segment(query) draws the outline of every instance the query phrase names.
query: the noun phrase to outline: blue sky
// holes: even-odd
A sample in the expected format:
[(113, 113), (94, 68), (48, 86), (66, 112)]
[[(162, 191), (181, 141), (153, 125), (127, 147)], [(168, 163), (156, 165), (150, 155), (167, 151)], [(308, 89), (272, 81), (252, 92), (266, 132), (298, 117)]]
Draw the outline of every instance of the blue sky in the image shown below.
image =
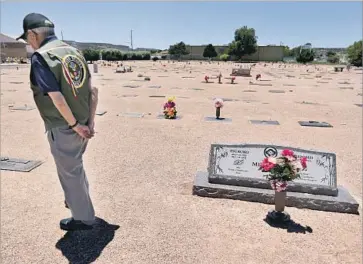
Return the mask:
[(235, 29), (245, 25), (255, 28), (259, 45), (277, 44), (281, 43), (293, 47), (309, 42), (315, 47), (347, 47), (355, 41), (362, 39), (362, 2), (65, 2), (61, 3), (47, 2), (1, 2), (1, 32), (11, 36), (18, 36), (22, 31), (22, 20), (27, 13), (35, 12), (44, 14), (56, 24), (56, 32), (59, 37), (62, 29), (65, 40), (72, 40), (90, 42), (102, 42), (129, 45), (130, 39), (130, 30), (133, 29), (133, 36), (134, 48), (140, 47), (164, 49), (177, 42), (183, 41), (187, 44), (197, 45), (211, 43), (215, 45), (228, 44), (233, 38)]

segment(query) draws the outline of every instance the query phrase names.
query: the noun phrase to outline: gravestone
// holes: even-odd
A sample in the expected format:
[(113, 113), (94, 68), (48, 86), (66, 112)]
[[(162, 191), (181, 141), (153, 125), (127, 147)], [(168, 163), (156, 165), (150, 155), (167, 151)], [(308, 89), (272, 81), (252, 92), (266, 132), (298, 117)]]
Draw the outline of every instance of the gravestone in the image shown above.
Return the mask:
[(161, 95), (152, 95), (148, 97), (152, 98), (164, 98), (167, 96)]
[(148, 88), (157, 89), (161, 88), (161, 86), (155, 85), (150, 85), (152, 86), (148, 86)]
[(137, 85), (125, 85), (122, 87), (129, 88), (137, 88), (141, 86)]
[(265, 125), (280, 125), (278, 121), (268, 120), (250, 120), (250, 123), (254, 124)]
[(256, 90), (243, 90), (243, 92), (256, 92)]
[(270, 93), (285, 93), (285, 91), (283, 90), (269, 90)]
[(16, 111), (14, 110), (21, 111), (28, 111), (36, 109), (34, 108), (36, 107), (25, 105), (23, 106), (9, 106), (9, 110), (14, 111), (12, 110)]
[(17, 171), (22, 172), (29, 172), (43, 163), (42, 161), (34, 160), (30, 160), (20, 159), (5, 157), (0, 157), (0, 166), (1, 170)]
[(129, 117), (137, 118), (141, 118), (144, 117), (144, 113), (130, 112), (129, 113), (128, 112), (124, 113), (118, 114), (118, 116)]
[(207, 172), (197, 172), (193, 188), (193, 194), (204, 197), (223, 198), (263, 203), (270, 204), (274, 204), (275, 191), (271, 189), (270, 184), (259, 169), (260, 163), (266, 157), (278, 157), (283, 149), (289, 149), (294, 151), (298, 158), (303, 157), (307, 157), (307, 170), (301, 173), (301, 178), (289, 183), (287, 189), (286, 205), (301, 208), (306, 208), (316, 210), (346, 213), (357, 214), (359, 205), (346, 189), (337, 185), (336, 155), (333, 153), (272, 145), (256, 144), (212, 144), (209, 155), (209, 160)]
[(316, 127), (333, 127), (332, 125), (326, 122), (312, 121), (300, 121), (298, 122), (301, 126)]
[(96, 113), (96, 115), (101, 116), (102, 116), (106, 113), (108, 112), (104, 110), (97, 110)]
[(189, 88), (192, 90), (201, 91), (205, 89), (197, 88)]
[(352, 90), (355, 88), (351, 87), (339, 87), (340, 89), (345, 90)]
[(129, 95), (121, 95), (121, 97), (136, 97), (139, 95), (131, 94)]

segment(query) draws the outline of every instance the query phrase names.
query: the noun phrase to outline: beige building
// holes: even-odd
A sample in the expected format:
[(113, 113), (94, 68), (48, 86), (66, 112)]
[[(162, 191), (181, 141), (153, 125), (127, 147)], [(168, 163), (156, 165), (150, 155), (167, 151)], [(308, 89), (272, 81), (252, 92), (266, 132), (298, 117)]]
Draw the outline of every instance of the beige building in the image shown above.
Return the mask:
[(26, 43), (21, 42), (14, 39), (1, 33), (0, 34), (0, 45), (1, 55), (2, 59), (10, 57), (11, 58), (19, 58), (17, 59), (23, 58), (27, 58), (27, 54)]
[[(284, 47), (282, 46), (258, 46), (257, 51), (256, 53), (250, 55), (244, 56), (243, 56), (242, 60), (255, 61), (283, 61), (284, 53)], [(187, 59), (204, 60), (203, 53), (206, 46), (206, 45), (197, 46), (193, 46), (187, 45), (186, 47), (190, 54), (183, 56), (182, 55), (182, 59)], [(228, 47), (229, 46), (226, 45), (222, 46), (214, 46), (216, 51), (218, 54), (218, 56), (224, 53)]]

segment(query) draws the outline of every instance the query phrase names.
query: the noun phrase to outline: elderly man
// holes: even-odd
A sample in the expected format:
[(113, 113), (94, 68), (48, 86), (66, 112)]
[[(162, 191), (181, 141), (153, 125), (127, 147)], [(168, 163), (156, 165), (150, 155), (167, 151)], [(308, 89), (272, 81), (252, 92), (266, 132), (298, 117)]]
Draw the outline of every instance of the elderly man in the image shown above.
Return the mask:
[(55, 161), (60, 182), (65, 195), (65, 204), (71, 211), (72, 217), (60, 221), (60, 228), (67, 231), (92, 229), (95, 218), (95, 213), (89, 193), (89, 186), (83, 166), (82, 157), (86, 149), (88, 141), (94, 134), (94, 121), (98, 98), (97, 88), (91, 86), (91, 78), (87, 63), (81, 53), (76, 49), (57, 39), (54, 32), (54, 24), (46, 17), (40, 14), (32, 13), (26, 16), (23, 21), (23, 27), (24, 33), (17, 39), (25, 39), (35, 51), (31, 59), (30, 83), (36, 105), (44, 122), (51, 151)]

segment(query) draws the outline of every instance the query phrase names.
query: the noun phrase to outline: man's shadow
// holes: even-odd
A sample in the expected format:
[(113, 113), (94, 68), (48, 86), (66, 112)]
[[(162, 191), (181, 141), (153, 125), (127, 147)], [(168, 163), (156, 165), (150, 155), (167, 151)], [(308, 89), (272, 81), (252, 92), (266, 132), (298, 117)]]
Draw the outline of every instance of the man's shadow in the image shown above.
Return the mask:
[(292, 220), (290, 220), (287, 222), (282, 222), (274, 221), (267, 217), (264, 220), (266, 223), (272, 227), (282, 229), (286, 229), (288, 233), (303, 233), (301, 234), (311, 233), (313, 232), (312, 228), (308, 226), (302, 226), (301, 224), (297, 223)]
[(63, 255), (67, 258), (70, 264), (87, 264), (92, 263), (99, 257), (103, 249), (114, 239), (115, 231), (121, 226), (108, 224), (107, 222), (100, 218), (96, 218), (96, 222), (92, 230), (78, 231), (67, 232), (55, 245), (57, 249), (61, 250)]

